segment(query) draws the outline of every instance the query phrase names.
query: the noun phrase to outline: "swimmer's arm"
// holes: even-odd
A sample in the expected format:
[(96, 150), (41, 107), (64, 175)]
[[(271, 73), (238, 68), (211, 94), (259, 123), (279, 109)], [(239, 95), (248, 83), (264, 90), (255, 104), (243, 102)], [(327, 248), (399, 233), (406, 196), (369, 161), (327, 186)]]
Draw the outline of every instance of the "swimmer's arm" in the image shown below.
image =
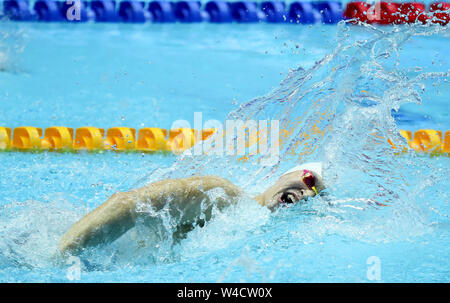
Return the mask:
[(94, 210), (86, 215), (69, 229), (60, 241), (58, 249), (62, 253), (79, 254), (81, 249), (85, 247), (95, 246), (103, 243), (112, 242), (135, 225), (135, 216), (134, 209), (135, 203), (128, 193), (123, 193), (119, 192), (112, 195), (109, 199)]
[(217, 199), (217, 206), (221, 208), (235, 202), (235, 198), (241, 194), (241, 190), (228, 180), (215, 176), (196, 176), (186, 178), (166, 180), (152, 183), (134, 192), (135, 199), (143, 202), (150, 203), (154, 209), (157, 211), (164, 207), (169, 198), (175, 205), (181, 208), (185, 208), (187, 206), (198, 206), (203, 200), (208, 198), (205, 193), (213, 189), (220, 188), (224, 192), (226, 199)]
[(139, 205), (151, 205), (152, 209), (157, 211), (163, 208), (168, 200), (173, 201), (170, 208), (182, 209), (184, 214), (179, 223), (192, 224), (201, 214), (201, 203), (209, 200), (205, 192), (219, 187), (225, 192), (225, 198), (217, 198), (217, 206), (221, 208), (236, 201), (236, 197), (240, 195), (240, 190), (230, 182), (222, 178), (214, 176), (206, 176), (204, 177), (195, 177), (167, 180), (152, 183), (142, 188), (128, 192), (114, 194), (108, 200), (93, 211), (89, 213), (69, 229), (60, 241), (59, 250), (62, 253), (68, 252), (74, 254), (79, 253), (82, 248), (112, 242), (118, 238), (135, 225), (135, 221), (141, 212), (135, 207)]

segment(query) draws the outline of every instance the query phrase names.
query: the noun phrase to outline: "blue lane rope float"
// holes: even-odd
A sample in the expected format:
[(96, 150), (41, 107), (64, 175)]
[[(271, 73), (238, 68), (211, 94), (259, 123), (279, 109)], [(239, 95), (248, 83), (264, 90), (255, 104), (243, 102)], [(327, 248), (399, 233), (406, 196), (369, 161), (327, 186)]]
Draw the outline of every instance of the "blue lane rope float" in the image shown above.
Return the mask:
[(201, 9), (201, 4), (202, 5), (200, 1), (180, 1), (175, 4), (175, 16), (178, 21), (185, 23), (191, 23), (198, 22), (209, 21), (209, 14)]
[[(390, 2), (378, 2), (372, 5), (365, 2), (350, 2), (344, 7), (340, 1), (317, 1), (313, 2), (303, 1), (292, 2), (289, 6), (283, 1), (266, 1), (259, 3), (248, 1), (229, 2), (220, 0), (207, 2), (204, 6), (201, 1), (156, 1), (146, 2), (135, 0), (125, 0), (118, 2), (111, 0), (75, 1), (36, 0), (32, 8), (28, 0), (4, 0), (3, 5), (2, 17), (11, 20), (20, 21), (65, 22), (80, 22), (93, 21), (97, 22), (156, 23), (171, 23), (175, 22), (186, 23), (206, 22), (219, 23), (256, 23), (260, 22), (275, 23), (316, 24), (316, 23), (335, 24), (344, 19), (354, 19), (354, 23), (362, 22), (380, 24), (399, 24), (419, 21), (424, 23), (429, 21), (443, 25), (449, 24), (450, 18), (450, 3), (444, 2), (437, 2), (430, 4), (427, 12), (425, 4), (413, 2), (400, 3)], [(376, 15), (373, 5), (378, 6), (380, 14)]]
[(149, 3), (149, 10), (153, 16), (153, 18), (154, 22), (163, 23), (171, 23), (176, 22), (176, 20), (174, 8), (174, 4), (173, 2), (163, 1), (154, 1)]
[(229, 2), (221, 1), (211, 1), (205, 4), (205, 11), (209, 14), (210, 18), (209, 21), (213, 23), (229, 23), (233, 22), (233, 18), (230, 4)]
[(132, 23), (144, 23), (148, 21), (151, 21), (152, 17), (149, 11), (145, 9), (145, 3), (138, 1), (121, 1), (118, 10), (118, 14), (119, 20), (123, 20), (123, 22)]
[(289, 12), (289, 19), (292, 23), (307, 24), (312, 24), (319, 23), (321, 19), (321, 15), (314, 7), (312, 2), (295, 2), (291, 4)]
[(269, 23), (279, 23), (286, 22), (287, 18), (287, 7), (285, 3), (283, 2), (270, 1), (266, 1), (261, 3), (261, 10), (264, 14), (265, 16), (265, 21)]
[(239, 2), (233, 2), (231, 3), (232, 13), (233, 19), (239, 23), (249, 23), (258, 22), (264, 18), (262, 13), (259, 9), (258, 11), (258, 7), (257, 3), (253, 2), (241, 1), (237, 1)]
[(116, 2), (111, 0), (94, 0), (92, 1), (91, 2), (91, 9), (93, 13), (96, 22), (116, 22), (121, 21), (116, 13)]

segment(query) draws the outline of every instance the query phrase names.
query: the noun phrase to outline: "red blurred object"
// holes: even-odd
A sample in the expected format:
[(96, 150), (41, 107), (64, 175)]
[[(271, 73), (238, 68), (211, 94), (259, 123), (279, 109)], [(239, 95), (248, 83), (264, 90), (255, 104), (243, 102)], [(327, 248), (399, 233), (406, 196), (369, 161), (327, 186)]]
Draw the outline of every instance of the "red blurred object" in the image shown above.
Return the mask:
[[(368, 22), (367, 15), (367, 11), (369, 10), (370, 6), (368, 3), (364, 2), (352, 2), (348, 3), (344, 12), (344, 17), (347, 19), (355, 19), (362, 22)], [(357, 21), (353, 21), (352, 23), (357, 23)]]
[(401, 3), (399, 7), (400, 15), (397, 19), (397, 23), (414, 23), (418, 21), (423, 22), (421, 23), (426, 23), (426, 21), (429, 17), (426, 14), (426, 6), (422, 3), (409, 2), (405, 3)]
[(384, 25), (388, 24), (392, 24), (397, 21), (400, 15), (399, 10), (399, 5), (398, 3), (390, 2), (377, 2), (379, 3), (375, 3), (373, 11), (373, 21), (379, 24), (383, 24)]
[(368, 23), (387, 24), (391, 24), (395, 22), (399, 18), (400, 14), (398, 10), (400, 4), (392, 2), (383, 2), (378, 2), (373, 5), (369, 5), (368, 3), (364, 2), (352, 2), (348, 3), (346, 9), (344, 13), (344, 17), (348, 19), (354, 18), (362, 22)]
[(436, 12), (432, 15), (438, 20), (432, 20), (433, 23), (437, 23), (443, 25), (447, 25), (450, 21), (450, 3), (440, 2), (436, 2), (438, 3), (432, 3), (429, 8), (430, 13), (431, 12)]

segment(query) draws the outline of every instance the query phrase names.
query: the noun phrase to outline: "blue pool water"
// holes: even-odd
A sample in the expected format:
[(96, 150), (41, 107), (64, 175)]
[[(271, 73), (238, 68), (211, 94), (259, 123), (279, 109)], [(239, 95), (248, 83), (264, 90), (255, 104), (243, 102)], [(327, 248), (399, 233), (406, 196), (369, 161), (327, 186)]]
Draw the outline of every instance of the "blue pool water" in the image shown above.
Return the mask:
[[(448, 282), (450, 278), (448, 246), (450, 238), (448, 175), (450, 161), (448, 157), (426, 157), (411, 152), (397, 157), (383, 139), (377, 144), (369, 143), (373, 131), (382, 136), (394, 136), (398, 129), (416, 130), (423, 128), (450, 130), (448, 104), (450, 63), (448, 57), (450, 47), (448, 30), (440, 27), (388, 27), (377, 29), (349, 26), (322, 26), (178, 24), (32, 24), (2, 22), (0, 26), (0, 125), (11, 127), (26, 125), (44, 127), (59, 125), (74, 127), (89, 125), (107, 128), (115, 126), (170, 128), (174, 120), (183, 119), (193, 122), (193, 112), (203, 112), (203, 118), (223, 121), (228, 118), (280, 119), (285, 127), (296, 117), (304, 117), (282, 149), (282, 164), (261, 172), (252, 160), (242, 163), (232, 157), (213, 160), (202, 157), (194, 159), (163, 155), (106, 153), (102, 154), (0, 153), (0, 281), (67, 281), (68, 265), (55, 262), (54, 255), (59, 239), (70, 226), (116, 191), (125, 191), (165, 177), (212, 173), (228, 178), (252, 194), (260, 191), (286, 168), (300, 161), (323, 160), (326, 167), (325, 178), (329, 180), (328, 196), (314, 198), (307, 203), (271, 213), (249, 198), (215, 216), (204, 228), (196, 228), (181, 243), (173, 244), (163, 235), (171, 229), (156, 231), (139, 224), (114, 243), (101, 249), (87, 251), (82, 257), (81, 281), (196, 282), (369, 282), (367, 258), (375, 256), (381, 261), (381, 282)], [(296, 146), (299, 157), (288, 157), (300, 134), (308, 131), (319, 112), (329, 115), (317, 125), (329, 135), (314, 138), (315, 151)], [(378, 208), (368, 205), (368, 201), (387, 203), (390, 207)], [(151, 242), (143, 249), (137, 242)]]

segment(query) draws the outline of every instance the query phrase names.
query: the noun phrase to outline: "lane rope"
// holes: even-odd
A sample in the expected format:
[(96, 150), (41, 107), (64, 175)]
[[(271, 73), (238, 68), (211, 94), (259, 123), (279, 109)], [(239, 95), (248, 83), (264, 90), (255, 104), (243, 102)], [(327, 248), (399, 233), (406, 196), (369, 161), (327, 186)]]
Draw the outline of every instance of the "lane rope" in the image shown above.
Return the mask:
[[(216, 129), (206, 129), (198, 130), (187, 128), (165, 129), (153, 127), (139, 129), (137, 133), (134, 128), (122, 127), (115, 127), (107, 129), (92, 127), (82, 127), (75, 129), (61, 126), (49, 127), (45, 129), (29, 126), (18, 127), (13, 129), (0, 126), (0, 150), (5, 151), (59, 151), (63, 152), (94, 151), (162, 152), (169, 153), (179, 153), (194, 146), (197, 142), (205, 140), (215, 133)], [(418, 152), (434, 155), (448, 155), (450, 151), (450, 131), (443, 132), (439, 130), (427, 129), (423, 129), (413, 132), (406, 130), (400, 130), (400, 135), (405, 139), (408, 146)], [(408, 148), (400, 143), (395, 144), (390, 138), (386, 139), (392, 147), (400, 152), (406, 152)], [(257, 144), (258, 140), (249, 140)]]
[(209, 1), (204, 4), (200, 1), (154, 1), (148, 2), (133, 0), (120, 1), (106, 0), (81, 1), (77, 0), (62, 1), (48, 0), (37, 0), (32, 7), (29, 0), (4, 0), (3, 5), (2, 17), (6, 19), (18, 21), (63, 22), (85, 22), (92, 21), (96, 22), (157, 23), (197, 23), (201, 22), (220, 23), (259, 23), (324, 24), (335, 24), (344, 19), (353, 19), (352, 23), (391, 24), (400, 24), (420, 22), (425, 23), (429, 22), (444, 25), (448, 24), (450, 19), (450, 3), (444, 2), (436, 2), (429, 5), (428, 10), (425, 4), (417, 2), (400, 3), (388, 1), (382, 1), (371, 4), (362, 1), (350, 2), (345, 5), (339, 1), (297, 1), (287, 4), (281, 1), (266, 1), (259, 3), (248, 1)]

